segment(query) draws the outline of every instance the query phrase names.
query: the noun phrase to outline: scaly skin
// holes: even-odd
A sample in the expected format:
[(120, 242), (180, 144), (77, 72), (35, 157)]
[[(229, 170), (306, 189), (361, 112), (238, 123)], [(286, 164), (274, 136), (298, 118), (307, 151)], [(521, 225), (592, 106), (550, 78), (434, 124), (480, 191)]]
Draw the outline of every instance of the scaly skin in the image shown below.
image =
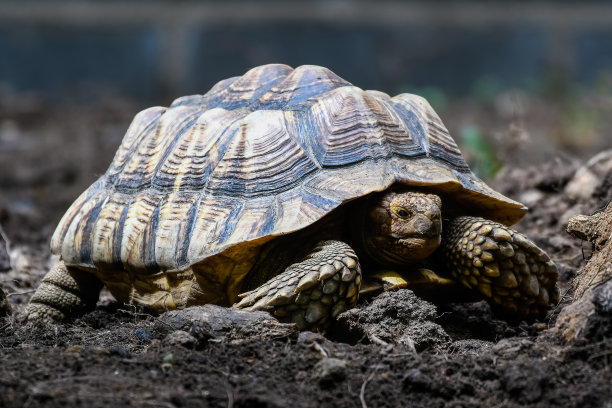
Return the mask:
[(80, 315), (94, 308), (103, 285), (94, 275), (80, 270), (68, 267), (60, 261), (45, 275), (41, 284), (32, 297), (26, 311), (28, 320), (62, 321), (72, 317)]
[(355, 252), (346, 243), (339, 241), (321, 241), (306, 258), (291, 265), (283, 272), (256, 289), (241, 295), (243, 299), (235, 306), (252, 310), (267, 310), (282, 321), (293, 322), (301, 329), (312, 329), (325, 328), (329, 322), (342, 312), (354, 306), (356, 303), (361, 282), (361, 271)]
[(551, 303), (556, 303), (558, 299), (558, 290), (555, 285), (557, 280), (557, 269), (546, 253), (523, 235), (501, 224), (478, 217), (465, 216), (454, 219), (446, 225), (440, 250), (444, 255), (445, 261), (454, 278), (466, 286), (479, 292), (493, 305), (510, 316), (525, 318), (541, 317), (546, 311)]

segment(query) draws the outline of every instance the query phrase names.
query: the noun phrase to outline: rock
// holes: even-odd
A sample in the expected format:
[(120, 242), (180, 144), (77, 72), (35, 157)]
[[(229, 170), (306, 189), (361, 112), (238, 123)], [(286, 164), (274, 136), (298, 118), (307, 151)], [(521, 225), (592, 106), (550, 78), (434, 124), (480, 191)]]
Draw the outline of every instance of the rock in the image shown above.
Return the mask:
[[(597, 239), (597, 233), (594, 227), (598, 220), (596, 217), (583, 215), (581, 214), (576, 214), (571, 217), (568, 221), (566, 231), (573, 237), (582, 240), (593, 242)], [(557, 237), (560, 239), (562, 237)]]
[(313, 379), (317, 380), (319, 384), (322, 388), (330, 388), (332, 385), (345, 379), (346, 377), (347, 361), (335, 358), (323, 358), (314, 366), (312, 375)]
[(294, 324), (280, 323), (268, 313), (263, 311), (253, 311), (229, 308), (208, 304), (200, 306), (194, 306), (180, 310), (173, 310), (160, 315), (154, 326), (155, 332), (167, 333), (174, 330), (181, 330), (188, 333), (200, 342), (204, 342), (211, 338), (222, 339), (243, 339), (251, 337), (270, 338), (284, 338), (298, 335), (298, 331)]
[(434, 322), (437, 317), (436, 306), (418, 297), (411, 290), (403, 289), (398, 291), (384, 292), (375, 298), (373, 302), (358, 309), (352, 309), (339, 315), (336, 323), (330, 331), (330, 337), (340, 340), (355, 343), (364, 337), (373, 343), (389, 343), (402, 345), (420, 352), (428, 348), (443, 346), (450, 342), (450, 338), (441, 326)]
[(612, 150), (608, 150), (598, 154), (592, 158), (583, 166), (578, 169), (572, 178), (565, 187), (565, 193), (570, 197), (576, 199), (587, 199), (591, 197), (606, 178), (612, 171)]
[(324, 342), (328, 340), (322, 335), (322, 334), (309, 331), (304, 331), (299, 333), (297, 341), (298, 344), (311, 344), (317, 342)]
[(528, 339), (524, 338), (509, 338), (500, 340), (497, 344), (493, 345), (492, 349), (493, 353), (502, 358), (509, 359), (514, 359), (519, 355), (525, 353), (534, 346), (534, 342)]
[(180, 346), (191, 349), (195, 348), (198, 343), (198, 339), (197, 339), (189, 333), (185, 331), (181, 330), (177, 330), (170, 333), (162, 340), (165, 345), (176, 346)]
[(146, 330), (141, 328), (136, 328), (133, 333), (138, 339), (140, 341), (144, 343), (149, 343), (152, 341), (153, 337), (150, 332)]
[(276, 321), (269, 313), (260, 311), (249, 311), (241, 309), (235, 309), (223, 307), (215, 305), (208, 304), (206, 305), (189, 307), (184, 309), (168, 311), (159, 316), (159, 320), (170, 327), (176, 330), (189, 330), (194, 322), (206, 322), (214, 332), (221, 332), (229, 330), (232, 326), (266, 322), (267, 321)]
[(541, 191), (533, 188), (528, 190), (527, 190), (520, 195), (519, 200), (521, 202), (530, 207), (536, 204), (543, 199), (544, 195), (545, 194)]

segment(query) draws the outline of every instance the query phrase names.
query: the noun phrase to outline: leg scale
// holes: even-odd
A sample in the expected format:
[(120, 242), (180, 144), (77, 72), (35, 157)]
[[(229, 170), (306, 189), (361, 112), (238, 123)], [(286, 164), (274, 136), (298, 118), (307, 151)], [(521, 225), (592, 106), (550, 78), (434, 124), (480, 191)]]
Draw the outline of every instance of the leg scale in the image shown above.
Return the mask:
[(74, 268), (68, 267), (60, 261), (46, 274), (37, 290), (32, 297), (26, 311), (28, 320), (62, 321), (72, 317), (76, 317), (95, 307), (102, 284), (94, 275)]
[(346, 243), (339, 241), (321, 241), (306, 258), (289, 266), (286, 270), (252, 291), (241, 294), (242, 300), (234, 306), (254, 310), (267, 310), (282, 321), (297, 323), (298, 329), (323, 329), (340, 313), (356, 304), (361, 280), (361, 272), (356, 254)]
[(453, 277), (466, 286), (480, 292), (495, 307), (507, 314), (523, 318), (542, 317), (551, 304), (557, 303), (559, 294), (556, 285), (558, 277), (557, 269), (546, 253), (522, 234), (496, 222), (477, 217), (464, 216), (452, 220), (445, 228), (441, 246), (447, 266), (451, 271)]

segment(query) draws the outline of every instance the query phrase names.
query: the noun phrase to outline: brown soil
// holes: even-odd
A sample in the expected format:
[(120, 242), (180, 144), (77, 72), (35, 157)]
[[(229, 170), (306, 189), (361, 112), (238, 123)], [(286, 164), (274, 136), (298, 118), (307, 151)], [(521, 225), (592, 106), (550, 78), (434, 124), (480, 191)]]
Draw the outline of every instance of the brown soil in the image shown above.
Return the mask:
[(65, 325), (24, 324), (20, 319), (23, 308), (51, 262), (48, 241), (56, 223), (72, 200), (106, 168), (136, 107), (114, 102), (94, 107), (52, 107), (33, 99), (0, 102), (0, 222), (8, 240), (11, 268), (0, 275), (13, 314), (0, 320), (0, 406), (132, 406), (313, 407), (317, 406), (420, 407), (524, 406), (610, 407), (612, 399), (612, 339), (610, 333), (612, 318), (608, 309), (596, 309), (598, 330), (589, 331), (568, 342), (553, 329), (559, 312), (572, 301), (572, 282), (591, 255), (591, 243), (574, 239), (563, 231), (568, 219), (576, 213), (590, 213), (603, 206), (610, 197), (610, 174), (599, 175), (587, 196), (565, 191), (583, 160), (567, 159), (565, 154), (532, 166), (516, 166), (509, 161), (491, 184), (505, 194), (527, 203), (532, 209), (517, 227), (549, 253), (560, 269), (562, 298), (544, 322), (511, 324), (496, 317), (485, 302), (433, 306), (408, 291), (385, 293), (342, 315), (334, 329), (325, 336), (309, 332), (299, 333), (291, 326), (278, 323), (265, 314), (238, 312), (209, 306), (153, 317), (117, 303), (105, 292), (96, 310)]

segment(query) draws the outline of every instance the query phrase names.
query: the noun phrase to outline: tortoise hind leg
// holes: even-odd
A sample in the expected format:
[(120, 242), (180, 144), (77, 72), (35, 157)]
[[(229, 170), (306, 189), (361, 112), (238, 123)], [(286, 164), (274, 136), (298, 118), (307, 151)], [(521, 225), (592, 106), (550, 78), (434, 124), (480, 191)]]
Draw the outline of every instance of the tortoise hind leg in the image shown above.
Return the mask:
[(27, 320), (61, 321), (71, 317), (76, 317), (94, 308), (99, 296), (102, 285), (101, 281), (92, 274), (69, 267), (60, 261), (46, 274), (37, 290), (32, 297), (26, 310)]
[(259, 287), (240, 295), (243, 299), (234, 306), (254, 310), (267, 310), (282, 321), (295, 322), (299, 329), (323, 329), (334, 318), (343, 311), (355, 305), (357, 300), (361, 279), (361, 273), (356, 254), (346, 243), (339, 241), (321, 241), (310, 254), (300, 261), (292, 264), (281, 273), (275, 276)]
[(468, 287), (479, 291), (497, 309), (509, 315), (527, 319), (543, 316), (548, 308), (558, 300), (558, 290), (556, 284), (558, 273), (556, 267), (547, 254), (525, 236), (501, 224), (478, 217), (463, 216), (453, 220), (445, 226), (441, 246), (446, 264), (454, 277)]

